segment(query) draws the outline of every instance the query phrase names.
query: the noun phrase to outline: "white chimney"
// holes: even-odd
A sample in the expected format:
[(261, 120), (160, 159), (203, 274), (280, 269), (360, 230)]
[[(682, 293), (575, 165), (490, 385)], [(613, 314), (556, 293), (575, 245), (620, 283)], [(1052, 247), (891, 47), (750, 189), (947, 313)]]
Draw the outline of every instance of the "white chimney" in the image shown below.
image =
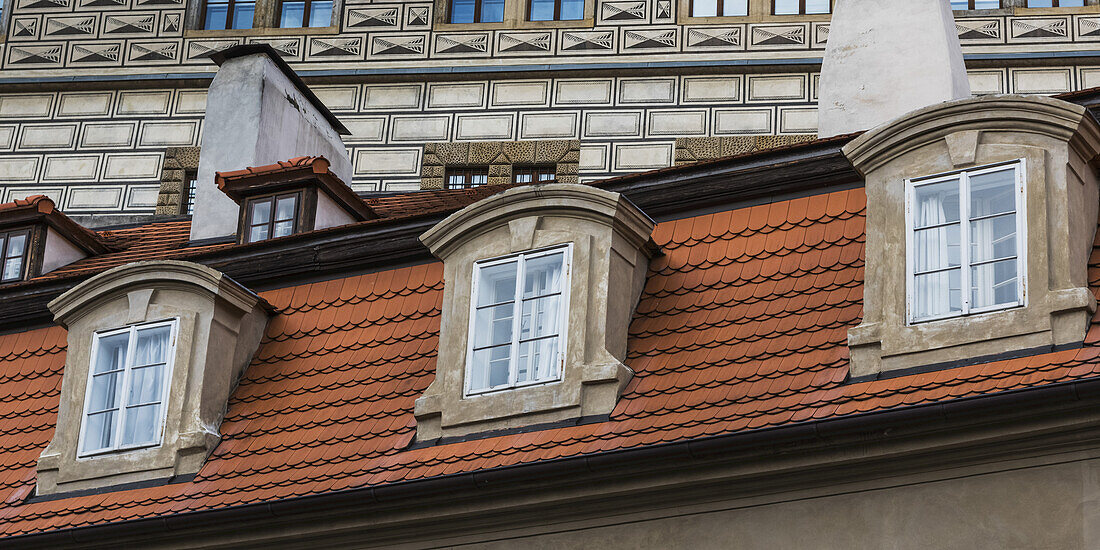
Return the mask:
[(265, 44), (249, 44), (228, 49), (211, 56), (220, 67), (209, 87), (197, 178), (194, 211), (190, 237), (192, 241), (234, 236), (237, 229), (238, 205), (218, 189), (215, 182), (215, 173), (271, 164), (300, 156), (323, 156), (331, 162), (330, 170), (344, 181), (351, 182), (352, 166), (340, 136), (349, 133), (270, 46)]
[(949, 0), (836, 0), (819, 85), (819, 137), (827, 137), (870, 129), (913, 110), (938, 103), (972, 97)]

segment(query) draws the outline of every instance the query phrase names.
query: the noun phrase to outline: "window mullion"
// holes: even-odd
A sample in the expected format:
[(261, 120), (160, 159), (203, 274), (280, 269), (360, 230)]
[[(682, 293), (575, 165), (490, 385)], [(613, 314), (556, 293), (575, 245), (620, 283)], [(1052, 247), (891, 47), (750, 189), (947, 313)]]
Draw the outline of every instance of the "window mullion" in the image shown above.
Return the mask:
[(972, 292), (970, 280), (971, 276), (970, 253), (971, 244), (970, 229), (970, 212), (969, 173), (962, 173), (959, 179), (960, 185), (960, 204), (961, 210), (960, 215), (962, 223), (960, 249), (960, 262), (962, 269), (960, 280), (962, 288), (960, 290), (962, 300), (963, 314), (969, 313), (971, 308), (971, 298)]
[(523, 301), (522, 292), (522, 282), (525, 276), (525, 265), (526, 255), (522, 254), (517, 258), (516, 282), (515, 293), (515, 301), (513, 307), (513, 331), (512, 344), (510, 352), (508, 386), (515, 386), (518, 374), (518, 367), (520, 340), (521, 321)]
[(119, 389), (120, 393), (118, 401), (119, 405), (119, 412), (115, 428), (112, 434), (112, 450), (121, 447), (121, 433), (125, 424), (125, 417), (127, 413), (129, 386), (134, 354), (136, 347), (136, 327), (131, 326), (127, 332), (128, 338), (126, 356), (122, 366), (123, 370)]

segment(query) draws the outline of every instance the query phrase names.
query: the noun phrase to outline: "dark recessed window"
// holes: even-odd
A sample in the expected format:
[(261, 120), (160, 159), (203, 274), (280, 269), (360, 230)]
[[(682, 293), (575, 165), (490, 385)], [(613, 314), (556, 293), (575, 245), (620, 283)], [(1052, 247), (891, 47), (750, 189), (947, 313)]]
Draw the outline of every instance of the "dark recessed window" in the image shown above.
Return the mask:
[(486, 23), (503, 22), (504, 6), (504, 0), (451, 0), (449, 23)]
[(450, 189), (459, 189), (476, 187), (488, 184), (488, 167), (468, 167), (466, 168), (449, 168), (446, 173), (446, 186)]
[(302, 1), (285, 1), (281, 2), (279, 27), (284, 28), (327, 27), (332, 25), (332, 19), (334, 2), (330, 0), (325, 1), (309, 0)]
[(203, 29), (212, 30), (243, 29), (252, 28), (255, 9), (255, 1), (223, 0), (207, 0), (204, 5), (203, 16)]
[[(1001, 0), (951, 0), (951, 6), (952, 10), (959, 11), (981, 9), (997, 9), (1001, 8)], [(1033, 0), (1029, 0), (1029, 7), (1032, 1)]]
[(197, 184), (197, 172), (192, 170), (184, 171), (184, 178), (183, 182), (185, 186), (182, 194), (181, 207), (181, 213), (193, 216)]
[(814, 14), (827, 14), (831, 12), (831, 0), (774, 0), (773, 11), (774, 15), (791, 15)]
[(30, 236), (30, 230), (11, 231), (0, 234), (0, 250), (3, 256), (2, 271), (0, 271), (0, 282), (10, 282), (23, 280), (26, 271), (28, 243)]
[(524, 167), (513, 167), (513, 182), (523, 184), (543, 182), (543, 183), (556, 181), (556, 166), (528, 166)]
[(584, 19), (584, 0), (530, 0), (528, 8), (528, 20), (533, 21), (574, 20), (579, 20)]
[(246, 225), (246, 242), (256, 242), (293, 234), (297, 228), (299, 193), (292, 193), (253, 199), (248, 202), (248, 206)]
[(1054, 7), (1083, 7), (1085, 4), (1085, 0), (1027, 0), (1027, 7), (1031, 8)]
[(748, 0), (692, 0), (691, 5), (691, 17), (740, 16), (748, 16)]

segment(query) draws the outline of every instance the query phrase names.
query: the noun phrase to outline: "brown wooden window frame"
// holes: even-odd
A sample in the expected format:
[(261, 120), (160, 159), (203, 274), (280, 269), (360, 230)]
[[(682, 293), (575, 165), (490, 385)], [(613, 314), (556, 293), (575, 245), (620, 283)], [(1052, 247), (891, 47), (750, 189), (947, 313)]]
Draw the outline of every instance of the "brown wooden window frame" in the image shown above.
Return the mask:
[[(302, 227), (303, 191), (297, 190), (296, 191), (273, 193), (255, 197), (250, 197), (245, 203), (244, 221), (242, 229), (241, 242), (246, 243), (262, 242), (276, 238), (280, 238), (298, 233)], [(293, 214), (290, 219), (277, 219), (278, 200), (287, 197), (293, 197), (295, 201)], [(256, 205), (268, 201), (271, 205), (270, 215), (267, 222), (254, 224), (253, 219), (254, 210)], [(291, 220), (293, 225), (289, 234), (278, 237), (274, 237), (275, 224)], [(263, 239), (252, 240), (252, 233), (253, 227), (267, 226), (267, 237)]]
[[(278, 17), (277, 28), (285, 28), (289, 29), (300, 28), (324, 28), (333, 26), (335, 17), (336, 0), (279, 0), (277, 3), (277, 9), (276, 13)], [(284, 4), (289, 3), (304, 3), (304, 10), (302, 24), (300, 27), (282, 27), (283, 12)], [(315, 2), (328, 2), (332, 4), (332, 9), (329, 18), (329, 24), (323, 27), (310, 27), (310, 17), (312, 13), (312, 4)]]
[[(963, 11), (976, 10), (976, 0), (967, 0), (967, 8), (958, 9), (952, 8), (955, 11)], [(998, 4), (996, 8), (981, 8), (984, 9), (1003, 9), (1003, 1), (998, 1)], [(1059, 0), (1054, 0), (1056, 6)]]
[[(30, 258), (31, 258), (30, 251), (32, 247), (33, 230), (29, 228), (16, 229), (0, 232), (0, 283), (9, 283), (25, 280), (29, 270)], [(21, 254), (14, 256), (8, 256), (8, 245), (11, 238), (19, 235), (23, 235), (24, 239), (23, 249)], [(21, 263), (18, 277), (10, 278), (4, 276), (8, 261), (15, 258), (19, 258)]]
[(716, 2), (716, 15), (696, 15), (694, 8), (698, 0), (690, 0), (689, 5), (689, 11), (690, 17), (745, 17), (748, 15), (748, 11), (750, 0), (742, 0), (745, 4), (745, 13), (734, 14), (728, 15), (724, 13), (725, 0), (712, 0)]
[[(564, 0), (554, 0), (554, 15), (553, 19), (547, 20), (541, 20), (535, 21), (531, 19), (534, 0), (527, 0), (526, 5), (526, 15), (525, 20), (530, 22), (532, 21), (536, 22), (547, 21), (584, 21), (584, 14), (582, 13), (582, 17), (578, 19), (573, 19), (565, 20), (561, 18), (561, 11)], [(583, 2), (584, 5), (587, 6), (587, 2)], [(585, 9), (582, 6), (582, 11)]]
[(778, 0), (772, 0), (772, 9), (771, 11), (772, 15), (781, 15), (785, 16), (798, 15), (823, 15), (832, 14), (835, 7), (835, 0), (829, 0), (829, 11), (826, 13), (816, 14), (806, 14), (806, 8), (807, 0), (798, 0), (799, 4), (798, 14), (777, 14), (777, 6)]
[[(444, 180), (444, 187), (447, 189), (469, 189), (482, 186), (488, 184), (489, 170), (489, 165), (477, 165), (473, 166), (463, 166), (447, 167), (445, 171)], [(463, 176), (465, 182), (460, 186), (453, 186), (451, 183), (452, 176)], [(482, 184), (474, 184), (470, 183), (474, 176), (484, 176), (486, 182)]]
[[(252, 25), (248, 28), (256, 28), (255, 12), (256, 4), (264, 0), (220, 0), (212, 2), (209, 0), (203, 0), (200, 21), (203, 30), (245, 30), (233, 28), (234, 9), (237, 4), (253, 4), (253, 18)], [(208, 11), (210, 3), (219, 4), (225, 4), (227, 10), (225, 28), (219, 29), (210, 29), (206, 27)]]
[[(512, 168), (512, 183), (526, 184), (552, 183), (556, 181), (557, 171), (556, 165), (519, 165)], [(522, 182), (518, 180), (520, 175), (527, 175), (531, 177), (531, 181)], [(548, 179), (542, 179), (542, 176), (548, 174), (552, 177)]]

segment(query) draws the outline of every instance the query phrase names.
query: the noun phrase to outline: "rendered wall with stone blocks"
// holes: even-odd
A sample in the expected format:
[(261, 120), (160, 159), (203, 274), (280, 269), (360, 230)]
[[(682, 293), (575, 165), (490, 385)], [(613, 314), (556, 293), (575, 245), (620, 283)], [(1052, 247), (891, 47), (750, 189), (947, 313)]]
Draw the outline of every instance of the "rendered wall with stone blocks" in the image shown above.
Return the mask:
[[(360, 191), (408, 190), (436, 184), (433, 161), (425, 156), (425, 144), (547, 141), (576, 143), (575, 171), (561, 173), (586, 181), (703, 158), (700, 147), (739, 151), (758, 136), (788, 136), (787, 141), (816, 133), (817, 70), (828, 39), (828, 16), (688, 18), (686, 3), (669, 0), (590, 1), (590, 20), (571, 26), (477, 29), (440, 23), (434, 2), (372, 2), (344, 0), (332, 29), (256, 29), (245, 32), (191, 30), (201, 6), (198, 0), (5, 0), (6, 41), (0, 44), (0, 201), (44, 192), (70, 213), (167, 213), (178, 206), (178, 188), (159, 195), (162, 184), (178, 186), (168, 149), (200, 146), (206, 87), (216, 68), (206, 55), (235, 44), (269, 43), (298, 71), (353, 134), (344, 138), (355, 171), (351, 186)], [(1081, 55), (1100, 43), (1100, 5), (1044, 11), (1010, 9), (956, 14), (960, 41), (973, 60), (969, 76), (976, 94), (1013, 92), (1051, 94), (1100, 85), (1100, 68)]]

